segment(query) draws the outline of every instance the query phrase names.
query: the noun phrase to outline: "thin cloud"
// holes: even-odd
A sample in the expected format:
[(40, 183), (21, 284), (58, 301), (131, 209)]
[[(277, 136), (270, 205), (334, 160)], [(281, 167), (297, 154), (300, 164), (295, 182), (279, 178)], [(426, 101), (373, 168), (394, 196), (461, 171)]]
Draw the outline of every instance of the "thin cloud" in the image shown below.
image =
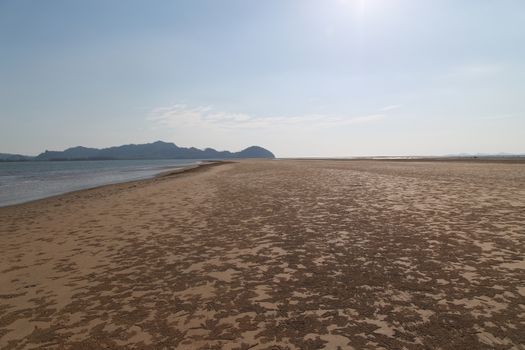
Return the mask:
[(464, 66), (463, 70), (466, 74), (474, 76), (487, 76), (501, 73), (504, 69), (503, 65), (494, 63), (475, 63), (477, 64), (472, 64)]
[(503, 115), (498, 115), (490, 116), (482, 118), (484, 120), (503, 120), (515, 118), (519, 116), (518, 114), (501, 114)]
[(501, 74), (505, 71), (505, 67), (503, 64), (495, 63), (469, 63), (471, 64), (462, 65), (455, 67), (446, 77), (452, 78), (469, 79), (479, 79), (492, 77), (497, 76)]
[(371, 123), (384, 119), (386, 115), (381, 113), (354, 117), (323, 115), (274, 116), (255, 116), (243, 113), (229, 113), (215, 110), (209, 106), (189, 106), (185, 104), (175, 104), (174, 106), (158, 108), (152, 111), (148, 119), (160, 125), (174, 128), (186, 126), (192, 127), (207, 128), (244, 129), (286, 127), (326, 128), (347, 125)]
[(380, 109), (380, 111), (385, 112), (395, 110), (400, 108), (403, 106), (400, 104), (396, 104), (392, 105), (389, 105), (384, 107)]

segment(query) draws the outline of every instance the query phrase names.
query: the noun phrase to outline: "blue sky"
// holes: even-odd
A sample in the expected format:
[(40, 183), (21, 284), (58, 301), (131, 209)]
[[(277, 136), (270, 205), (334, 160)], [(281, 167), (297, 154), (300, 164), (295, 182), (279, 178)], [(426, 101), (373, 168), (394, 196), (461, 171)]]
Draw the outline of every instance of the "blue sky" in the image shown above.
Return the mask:
[(179, 145), (238, 150), (253, 144), (265, 146), (279, 156), (434, 155), (464, 152), (525, 152), (525, 1), (521, 0), (265, 0), (119, 1), (115, 0), (61, 1), (0, 0), (0, 152), (35, 154), (46, 149), (58, 150), (77, 145), (97, 147), (165, 140)]

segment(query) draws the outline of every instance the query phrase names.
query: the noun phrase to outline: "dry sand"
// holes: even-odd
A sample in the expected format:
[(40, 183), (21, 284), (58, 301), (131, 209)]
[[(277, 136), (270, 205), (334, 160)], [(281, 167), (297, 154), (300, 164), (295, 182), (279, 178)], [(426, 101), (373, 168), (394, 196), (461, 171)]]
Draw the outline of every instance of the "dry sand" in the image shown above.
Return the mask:
[(151, 180), (108, 186), (0, 209), (0, 349), (97, 349), (101, 348), (170, 349), (382, 349), (525, 349), (525, 164), (475, 162), (277, 161), (242, 161)]

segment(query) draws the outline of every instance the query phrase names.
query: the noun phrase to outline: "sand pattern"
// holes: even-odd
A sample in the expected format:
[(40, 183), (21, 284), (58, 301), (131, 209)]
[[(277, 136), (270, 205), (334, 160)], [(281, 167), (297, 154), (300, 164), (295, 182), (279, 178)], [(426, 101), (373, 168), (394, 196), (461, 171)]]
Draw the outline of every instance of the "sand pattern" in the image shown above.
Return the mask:
[(0, 209), (0, 349), (323, 349), (525, 349), (525, 164), (505, 164), (474, 162), (297, 161), (245, 161), (217, 166), (204, 171), (83, 191), (19, 206)]

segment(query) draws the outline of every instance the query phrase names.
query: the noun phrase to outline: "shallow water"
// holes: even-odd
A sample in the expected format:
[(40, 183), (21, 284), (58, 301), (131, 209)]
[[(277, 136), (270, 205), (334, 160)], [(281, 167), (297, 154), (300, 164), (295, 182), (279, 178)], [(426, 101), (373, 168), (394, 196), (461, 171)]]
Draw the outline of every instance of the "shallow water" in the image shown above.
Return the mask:
[(102, 185), (149, 178), (161, 172), (171, 169), (189, 166), (199, 163), (199, 160), (106, 160), (102, 161), (53, 161), (31, 162), (0, 162), (0, 206), (16, 204), (60, 194), (72, 191), (90, 188)]

